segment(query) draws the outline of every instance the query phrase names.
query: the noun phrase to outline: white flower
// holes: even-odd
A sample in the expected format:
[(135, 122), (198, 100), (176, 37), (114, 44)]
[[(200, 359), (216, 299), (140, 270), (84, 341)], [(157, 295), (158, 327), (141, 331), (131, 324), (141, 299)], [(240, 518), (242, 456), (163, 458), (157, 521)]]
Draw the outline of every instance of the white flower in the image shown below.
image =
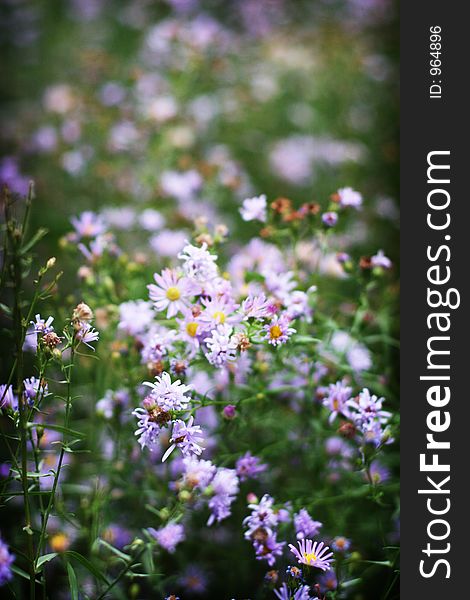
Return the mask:
[(184, 310), (189, 303), (188, 298), (192, 295), (190, 282), (185, 277), (181, 278), (174, 270), (166, 268), (162, 271), (161, 275), (154, 273), (154, 278), (157, 285), (153, 284), (148, 285), (149, 297), (154, 303), (156, 310), (160, 312), (167, 309), (167, 318), (172, 318), (179, 312)]
[(178, 258), (184, 262), (183, 269), (186, 275), (190, 278), (202, 283), (214, 279), (217, 275), (216, 255), (212, 255), (207, 249), (207, 244), (203, 243), (201, 247), (196, 247), (188, 243), (178, 255)]
[(243, 205), (240, 209), (240, 213), (244, 221), (258, 220), (259, 221), (266, 222), (267, 216), (267, 203), (266, 196), (264, 194), (257, 197), (248, 198), (243, 201)]
[(362, 204), (362, 195), (350, 187), (346, 187), (338, 190), (339, 202), (340, 206), (343, 207), (352, 206), (350, 207), (359, 208)]
[(143, 300), (139, 300), (135, 301), (128, 301), (119, 305), (119, 320), (118, 329), (124, 330), (126, 334), (133, 336), (143, 333), (148, 329), (154, 318), (154, 312), (151, 303)]
[(206, 357), (210, 364), (217, 366), (222, 366), (228, 361), (235, 360), (236, 356), (237, 340), (232, 336), (233, 328), (227, 324), (219, 324), (211, 333), (211, 337), (208, 337), (204, 340), (209, 350), (206, 354)]

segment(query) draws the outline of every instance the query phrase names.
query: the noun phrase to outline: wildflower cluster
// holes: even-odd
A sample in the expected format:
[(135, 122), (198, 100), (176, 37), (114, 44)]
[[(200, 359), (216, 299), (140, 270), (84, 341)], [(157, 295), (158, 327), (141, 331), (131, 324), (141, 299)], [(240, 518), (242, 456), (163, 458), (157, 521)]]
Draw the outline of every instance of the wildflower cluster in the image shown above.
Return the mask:
[[(4, 123), (8, 156), (0, 159), (1, 206), (6, 215), (0, 225), (0, 492), (3, 515), (0, 546), (0, 589), (19, 598), (240, 598), (316, 600), (393, 595), (398, 540), (396, 338), (396, 275), (393, 244), (397, 223), (393, 189), (383, 178), (396, 153), (385, 128), (371, 122), (384, 117), (382, 88), (393, 72), (385, 56), (362, 36), (385, 24), (388, 3), (350, 2), (300, 8), (278, 0), (203, 4), (197, 0), (168, 0), (163, 3), (123, 0), (117, 11), (107, 2), (71, 0), (60, 12), (9, 3), (6, 31), (20, 66), (42, 63), (33, 87), (40, 91)], [(49, 67), (51, 43), (62, 60)], [(354, 82), (353, 99), (337, 81)], [(52, 245), (57, 259), (43, 255)]]

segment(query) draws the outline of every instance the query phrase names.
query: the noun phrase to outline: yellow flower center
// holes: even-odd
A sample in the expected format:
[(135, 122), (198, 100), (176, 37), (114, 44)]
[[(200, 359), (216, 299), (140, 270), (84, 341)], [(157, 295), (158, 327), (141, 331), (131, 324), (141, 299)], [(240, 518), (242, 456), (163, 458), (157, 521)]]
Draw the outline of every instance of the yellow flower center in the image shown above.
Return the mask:
[(339, 408), (339, 402), (337, 398), (334, 398), (333, 401), (333, 407), (336, 412)]
[(276, 339), (277, 339), (282, 336), (282, 331), (279, 325), (272, 325), (270, 329), (270, 334), (271, 338)]
[(188, 334), (192, 337), (195, 337), (197, 332), (198, 325), (199, 324), (195, 322), (191, 322), (186, 325), (186, 330)]
[(54, 552), (64, 552), (68, 549), (70, 545), (70, 541), (67, 535), (63, 533), (57, 533), (50, 539), (50, 543), (51, 547)]
[(221, 311), (215, 311), (213, 315), (214, 320), (215, 320), (222, 324), (225, 323), (226, 318), (225, 314)]
[(180, 297), (180, 292), (178, 288), (173, 286), (174, 287), (169, 287), (166, 292), (166, 297), (171, 301), (175, 301), (179, 299)]
[(304, 553), (303, 556), (306, 561), (309, 565), (313, 562), (317, 560), (317, 556), (312, 552), (313, 553)]

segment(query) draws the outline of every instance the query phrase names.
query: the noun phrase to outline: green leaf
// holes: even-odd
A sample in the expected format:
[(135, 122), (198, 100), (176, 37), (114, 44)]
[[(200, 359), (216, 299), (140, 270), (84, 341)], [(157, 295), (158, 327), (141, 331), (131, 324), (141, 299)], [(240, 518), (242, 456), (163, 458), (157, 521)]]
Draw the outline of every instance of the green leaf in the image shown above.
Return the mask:
[(79, 562), (91, 573), (98, 579), (107, 585), (109, 585), (109, 583), (104, 575), (86, 558), (78, 552), (69, 550), (65, 554), (71, 558), (73, 558)]
[(297, 335), (292, 338), (292, 342), (298, 344), (318, 343), (322, 341), (321, 340), (317, 338), (311, 336), (303, 335)]
[(357, 579), (352, 579), (341, 583), (341, 587), (344, 588), (349, 588), (359, 584), (362, 580), (359, 578), (355, 578)]
[(77, 578), (74, 570), (70, 562), (66, 562), (68, 577), (70, 588), (71, 600), (79, 600), (79, 592)]
[(44, 564), (54, 559), (59, 554), (56, 552), (52, 553), (51, 553), (43, 555), (39, 557), (36, 563), (35, 572), (39, 572)]
[(12, 564), (11, 569), (14, 573), (27, 580), (31, 579), (30, 578), (29, 574), (24, 571), (20, 568), (15, 565), (13, 565)]
[(131, 556), (120, 551), (116, 548), (104, 540), (100, 538), (99, 541), (100, 545), (101, 545), (108, 549), (117, 556), (126, 562), (128, 562), (131, 560)]
[(48, 233), (48, 230), (44, 228), (40, 228), (36, 233), (28, 242), (23, 245), (20, 251), (20, 256), (24, 256), (30, 249)]
[(75, 430), (58, 425), (48, 424), (37, 423), (29, 422), (26, 427), (31, 428), (40, 427), (44, 429), (47, 429), (55, 431), (79, 438), (83, 438), (86, 437), (86, 434)]

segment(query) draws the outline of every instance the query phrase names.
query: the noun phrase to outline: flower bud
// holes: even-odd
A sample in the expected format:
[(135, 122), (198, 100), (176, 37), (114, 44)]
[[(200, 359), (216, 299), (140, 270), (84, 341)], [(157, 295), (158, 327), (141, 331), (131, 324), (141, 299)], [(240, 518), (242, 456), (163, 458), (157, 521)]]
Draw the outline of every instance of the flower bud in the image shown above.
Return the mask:
[(223, 417), (228, 420), (233, 420), (236, 416), (236, 406), (231, 404), (228, 405), (223, 408), (222, 414), (223, 412)]
[(191, 493), (187, 490), (181, 490), (178, 496), (180, 501), (183, 502), (188, 502), (191, 498)]
[(84, 302), (80, 302), (73, 311), (72, 318), (73, 321), (90, 321), (93, 317), (93, 312), (91, 308)]

